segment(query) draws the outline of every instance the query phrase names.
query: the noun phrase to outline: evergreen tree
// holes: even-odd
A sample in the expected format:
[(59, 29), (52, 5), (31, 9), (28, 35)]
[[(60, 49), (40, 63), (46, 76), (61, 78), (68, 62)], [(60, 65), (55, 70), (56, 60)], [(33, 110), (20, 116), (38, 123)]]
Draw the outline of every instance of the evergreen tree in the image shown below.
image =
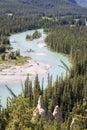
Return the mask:
[(37, 73), (34, 81), (34, 85), (33, 96), (33, 103), (35, 107), (37, 104), (38, 99), (40, 94), (41, 94), (40, 86), (38, 76), (38, 75)]
[(48, 98), (50, 99), (52, 96), (52, 74), (51, 77), (48, 73), (48, 86), (47, 84), (48, 92)]
[(25, 98), (29, 96), (29, 85), (30, 83), (29, 78), (29, 74), (27, 74), (27, 77), (25, 81), (25, 85), (24, 92), (24, 96)]

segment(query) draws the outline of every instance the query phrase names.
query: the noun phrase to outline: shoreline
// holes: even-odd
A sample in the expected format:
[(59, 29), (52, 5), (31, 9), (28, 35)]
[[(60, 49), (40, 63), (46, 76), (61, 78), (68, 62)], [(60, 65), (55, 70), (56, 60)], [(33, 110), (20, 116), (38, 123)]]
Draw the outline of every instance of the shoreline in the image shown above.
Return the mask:
[[(17, 65), (9, 63), (3, 64), (5, 63), (1, 63), (0, 68), (0, 83), (11, 82), (16, 82), (21, 81), (19, 80), (25, 81), (25, 80), (27, 76), (28, 73), (31, 80), (34, 76), (35, 77), (36, 74), (41, 75), (45, 73), (50, 69), (51, 65), (48, 64), (40, 61), (38, 60), (31, 59), (29, 60), (28, 58), (27, 63), (25, 63), (22, 65)], [(38, 56), (38, 55), (41, 56), (46, 56), (46, 54), (44, 53), (37, 52), (39, 53), (33, 52), (33, 51), (31, 48), (30, 50), (26, 50), (25, 52), (34, 53)], [(39, 48), (43, 48), (47, 46), (46, 43), (45, 44), (42, 40), (42, 44), (40, 40), (37, 44), (38, 49)], [(13, 41), (10, 37), (9, 35), (9, 37), (10, 41), (13, 42)], [(20, 31), (19, 33), (21, 33)], [(16, 40), (15, 41), (16, 43)]]
[(43, 63), (39, 61), (36, 61), (32, 59), (30, 60), (28, 60), (26, 64), (18, 66), (14, 65), (11, 65), (9, 62), (9, 67), (7, 68), (3, 68), (5, 69), (0, 70), (0, 83), (11, 82), (16, 82), (22, 80), (23, 82), (26, 78), (28, 73), (30, 78), (31, 78), (35, 76), (36, 74), (41, 75), (47, 72), (48, 70), (49, 68), (50, 70), (51, 65)]

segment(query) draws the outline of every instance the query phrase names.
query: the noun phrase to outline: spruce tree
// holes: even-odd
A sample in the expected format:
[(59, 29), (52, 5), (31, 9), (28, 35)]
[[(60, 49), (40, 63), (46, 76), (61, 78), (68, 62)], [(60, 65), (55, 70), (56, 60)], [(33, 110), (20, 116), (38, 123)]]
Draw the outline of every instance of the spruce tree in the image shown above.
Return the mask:
[(40, 94), (41, 94), (40, 86), (38, 76), (38, 75), (37, 73), (34, 81), (34, 85), (33, 98), (33, 103), (35, 107), (37, 104), (38, 99)]

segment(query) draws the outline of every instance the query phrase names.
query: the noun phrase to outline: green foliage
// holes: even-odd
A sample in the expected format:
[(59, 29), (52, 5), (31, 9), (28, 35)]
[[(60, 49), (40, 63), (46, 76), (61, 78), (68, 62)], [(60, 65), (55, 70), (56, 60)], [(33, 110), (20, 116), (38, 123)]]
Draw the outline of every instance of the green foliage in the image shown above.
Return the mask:
[[(86, 107), (87, 101), (85, 97), (84, 100), (82, 100), (85, 95), (83, 93), (84, 84), (82, 87), (81, 83), (83, 82), (83, 83), (85, 82), (80, 80), (82, 80), (80, 76), (79, 76), (77, 81), (77, 77), (73, 78), (67, 77), (65, 79), (59, 78), (58, 80), (58, 76), (54, 84), (51, 89), (52, 89), (51, 97), (49, 98), (50, 91), (50, 87), (44, 90), (43, 91), (43, 97), (46, 108), (49, 108), (52, 112), (53, 110), (54, 106), (58, 104), (60, 107), (62, 111), (64, 123), (61, 126), (58, 122), (54, 121), (44, 121), (38, 114), (35, 122), (31, 122), (32, 116), (33, 111), (37, 103), (38, 97), (40, 93), (40, 88), (38, 79), (38, 75), (37, 74), (35, 80), (34, 85), (34, 89), (32, 89), (32, 85), (30, 85), (29, 76), (28, 74), (25, 83), (24, 92), (25, 96), (23, 96), (19, 95), (19, 96), (8, 100), (7, 106), (6, 110), (0, 112), (0, 114), (3, 116), (0, 116), (1, 130), (13, 130), (18, 129), (23, 130), (47, 130), (45, 129), (52, 130), (66, 130), (70, 128), (71, 120), (73, 115), (77, 114), (78, 120), (73, 128), (73, 130), (78, 130), (86, 128), (86, 123), (84, 119), (83, 121), (83, 117), (85, 119), (87, 114), (86, 111)], [(73, 85), (74, 81), (76, 81), (76, 86), (74, 87), (75, 84), (74, 83)], [(81, 84), (81, 88), (79, 88), (80, 86)], [(49, 78), (50, 80), (50, 75)], [(76, 88), (75, 90), (73, 89)], [(49, 82), (48, 83), (49, 85)], [(12, 94), (12, 91), (11, 92)], [(57, 94), (54, 94), (55, 93)], [(83, 116), (80, 116), (81, 115)]]
[(33, 106), (33, 96), (32, 87), (32, 83), (33, 82), (29, 81), (29, 74), (28, 74), (26, 79), (25, 82), (24, 95), (25, 98), (27, 98), (28, 96), (29, 100), (29, 105), (30, 107)]
[(4, 62), (5, 59), (5, 54), (2, 54), (1, 57)]
[(13, 99), (12, 100), (8, 106), (9, 112), (10, 110), (8, 121), (9, 119), (9, 122), (7, 126), (6, 125), (6, 130), (16, 130), (14, 129), (19, 130), (19, 129), (22, 130), (24, 129), (25, 130), (29, 128), (32, 128), (32, 123), (30, 122), (32, 114), (32, 111), (29, 107), (28, 99), (27, 98), (25, 99), (21, 96), (18, 97)]
[(76, 121), (72, 129), (70, 130), (84, 130), (84, 125), (83, 121)]
[(40, 38), (41, 37), (41, 33), (36, 30), (33, 34), (32, 37), (33, 39)]
[[(82, 26), (81, 27), (77, 27), (63, 26), (58, 26), (56, 29), (49, 34), (46, 40), (48, 44), (48, 46), (54, 50), (61, 53), (70, 54), (71, 57), (73, 61), (73, 69), (74, 73), (78, 74), (76, 75), (81, 74), (85, 74), (86, 72), (87, 53), (86, 55), (87, 47), (87, 33), (86, 35), (87, 28)], [(73, 72), (71, 72), (72, 74), (70, 75), (73, 75)]]
[(4, 45), (0, 45), (0, 53), (4, 53), (6, 49)]
[(26, 35), (26, 40), (33, 40), (31, 35), (26, 34), (28, 35)]
[(19, 57), (20, 57), (20, 50), (16, 50), (16, 56)]
[(37, 73), (34, 81), (34, 85), (33, 96), (33, 103), (35, 107), (37, 104), (38, 99), (40, 94), (41, 94), (40, 85), (38, 77), (38, 75)]
[(53, 0), (48, 1), (50, 0), (38, 0), (40, 1), (35, 0), (31, 1), (33, 0), (8, 0), (9, 1), (5, 0), (5, 1), (0, 0), (0, 14), (4, 14), (6, 15), (10, 18), (11, 17), (13, 17), (13, 15), (32, 15), (30, 14), (35, 15), (44, 15), (42, 16), (46, 15), (44, 14), (53, 16), (56, 15), (80, 15), (78, 14), (85, 15), (87, 12), (87, 10), (84, 8), (78, 6), (76, 2), (72, 2), (71, 0), (60, 0), (62, 1), (58, 0), (52, 1)]
[(9, 57), (9, 59), (11, 59), (15, 60), (16, 58), (15, 52), (10, 52)]
[(41, 37), (41, 33), (36, 30), (32, 35), (28, 35), (27, 33), (26, 38), (27, 40), (31, 40), (36, 39)]
[[(70, 75), (63, 80), (62, 78), (56, 80), (53, 91), (54, 91), (52, 94), (54, 93), (54, 101), (58, 101), (55, 103), (58, 103), (61, 108), (63, 115), (63, 119), (66, 120), (68, 119), (69, 115), (69, 113), (75, 113), (83, 116), (83, 118), (87, 116), (86, 107), (85, 109), (83, 105), (84, 103), (84, 97), (86, 100), (87, 94), (87, 81), (86, 83), (87, 77), (87, 52), (87, 37), (86, 33), (87, 29), (86, 27), (76, 27), (62, 26), (58, 26), (57, 28), (51, 31), (46, 40), (47, 40), (48, 46), (50, 46), (50, 48), (58, 52), (69, 54), (72, 60), (73, 65), (71, 70), (69, 70)], [(86, 126), (78, 124), (74, 129), (82, 129), (86, 128), (87, 125)], [(68, 69), (66, 65), (62, 62), (63, 66)], [(84, 123), (82, 124), (86, 124), (84, 120)], [(81, 117), (78, 118), (82, 119)], [(53, 101), (49, 102), (52, 103), (52, 102)], [(86, 94), (85, 92), (86, 90)], [(52, 98), (51, 99), (52, 101)]]
[(61, 126), (58, 122), (54, 121), (56, 122), (47, 121), (49, 122), (46, 122), (44, 126), (44, 130), (48, 130), (46, 129), (51, 130), (62, 130), (61, 127)]

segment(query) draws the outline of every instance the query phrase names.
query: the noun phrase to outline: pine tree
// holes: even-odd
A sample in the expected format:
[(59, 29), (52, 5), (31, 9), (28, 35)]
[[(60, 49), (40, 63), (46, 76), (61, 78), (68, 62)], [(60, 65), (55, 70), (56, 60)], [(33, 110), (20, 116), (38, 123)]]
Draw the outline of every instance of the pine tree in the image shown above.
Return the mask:
[(26, 78), (25, 83), (24, 96), (25, 98), (29, 96), (29, 74), (27, 74), (27, 78)]
[(34, 81), (34, 85), (33, 98), (33, 105), (36, 106), (37, 104), (38, 99), (40, 94), (41, 94), (40, 86), (38, 76), (38, 75), (37, 73)]
[(51, 77), (48, 73), (48, 87), (47, 85), (48, 91), (48, 98), (50, 99), (52, 96), (52, 74)]
[(47, 89), (45, 89), (43, 95), (44, 103), (47, 108), (48, 106), (48, 100), (47, 93)]
[(29, 95), (28, 93), (29, 97), (29, 106), (30, 106), (34, 105), (32, 104), (33, 100), (33, 96), (32, 87), (32, 82), (30, 82), (29, 85)]
[(44, 77), (42, 80), (42, 84), (41, 95), (43, 96), (44, 84)]

